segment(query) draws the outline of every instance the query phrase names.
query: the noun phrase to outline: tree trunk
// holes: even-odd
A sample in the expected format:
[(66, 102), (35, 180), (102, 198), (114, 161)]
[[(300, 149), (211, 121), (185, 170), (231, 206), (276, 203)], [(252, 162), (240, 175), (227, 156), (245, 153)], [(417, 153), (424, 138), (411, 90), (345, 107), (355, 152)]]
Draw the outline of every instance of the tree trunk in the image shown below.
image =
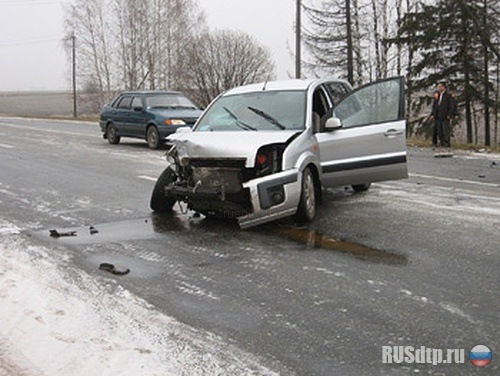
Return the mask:
[[(412, 79), (413, 71), (413, 54), (414, 56), (413, 46), (410, 44), (408, 47), (408, 54), (407, 77), (407, 90), (406, 113), (406, 119), (407, 125), (406, 130), (407, 136), (410, 136), (412, 132), (411, 123), (412, 98), (413, 90), (413, 83)], [(407, 13), (412, 11), (412, 0), (406, 0), (406, 9)]]
[(373, 25), (374, 41), (375, 51), (376, 75), (375, 80), (379, 79), (381, 75), (381, 66), (380, 39), (378, 27), (378, 19), (377, 4), (376, 0), (372, 0), (371, 2), (372, 6)]
[[(491, 145), (490, 135), (491, 137), (490, 126), (490, 122), (489, 99), (489, 55), (488, 57), (489, 52), (487, 44), (483, 44), (484, 53), (484, 102), (484, 122), (485, 140), (484, 140), (486, 147)], [(483, 27), (488, 35), (487, 0), (483, 0)]]
[(468, 66), (468, 58), (467, 54), (468, 38), (467, 17), (464, 11), (462, 10), (461, 18), (462, 26), (462, 34), (463, 38), (462, 43), (462, 65), (464, 73), (464, 86), (465, 108), (465, 117), (466, 125), (467, 143), (473, 143), (472, 128), (471, 100), (470, 85), (470, 76)]
[(360, 12), (358, 0), (352, 0), (353, 16), (354, 20), (353, 24), (354, 24), (355, 35), (353, 37), (353, 43), (355, 52), (356, 70), (356, 81), (355, 79), (357, 85), (361, 85), (363, 82), (363, 60), (361, 50), (361, 38), (362, 40), (361, 32), (359, 12)]
[(388, 66), (389, 52), (390, 44), (386, 41), (389, 36), (389, 25), (388, 4), (388, 0), (383, 0), (382, 5), (382, 29), (383, 33), (380, 42), (382, 46), (381, 51), (381, 78), (387, 78), (388, 74)]
[(496, 91), (495, 100), (495, 118), (494, 139), (494, 144), (497, 145), (498, 143), (498, 125), (499, 111), (500, 89), (500, 59), (497, 59), (496, 70)]
[[(401, 74), (401, 43), (398, 42), (396, 48), (397, 46), (397, 64), (396, 62), (397, 75), (400, 76)], [(396, 4), (397, 27), (398, 31), (401, 25), (401, 12), (402, 0), (397, 0)]]

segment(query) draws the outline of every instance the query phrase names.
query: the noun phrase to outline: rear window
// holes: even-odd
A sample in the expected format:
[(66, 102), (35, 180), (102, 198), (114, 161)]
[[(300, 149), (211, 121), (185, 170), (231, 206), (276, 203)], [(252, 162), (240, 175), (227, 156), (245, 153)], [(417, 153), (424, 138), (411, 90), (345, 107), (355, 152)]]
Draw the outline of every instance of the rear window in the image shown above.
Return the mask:
[(154, 95), (150, 95), (145, 98), (147, 108), (181, 108), (196, 109), (197, 107), (187, 98), (182, 95), (178, 94), (158, 94)]

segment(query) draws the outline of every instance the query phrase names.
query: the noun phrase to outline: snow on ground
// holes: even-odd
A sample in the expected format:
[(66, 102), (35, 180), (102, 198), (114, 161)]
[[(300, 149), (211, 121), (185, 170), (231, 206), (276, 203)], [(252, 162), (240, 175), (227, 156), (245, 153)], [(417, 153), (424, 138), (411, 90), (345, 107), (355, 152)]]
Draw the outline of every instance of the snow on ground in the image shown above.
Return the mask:
[(0, 218), (0, 376), (13, 375), (147, 375), (266, 375), (275, 373), (259, 364), (258, 359), (226, 343), (220, 337), (192, 328), (156, 311), (149, 305), (114, 282), (93, 278), (84, 272), (71, 268), (68, 256), (34, 244), (15, 226)]

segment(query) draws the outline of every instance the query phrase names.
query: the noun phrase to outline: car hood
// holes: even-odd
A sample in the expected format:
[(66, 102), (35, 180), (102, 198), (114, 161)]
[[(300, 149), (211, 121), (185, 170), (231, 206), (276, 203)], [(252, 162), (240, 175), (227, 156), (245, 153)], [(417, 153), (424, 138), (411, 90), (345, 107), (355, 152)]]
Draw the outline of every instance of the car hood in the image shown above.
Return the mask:
[(185, 158), (220, 159), (245, 159), (245, 166), (249, 168), (254, 167), (256, 155), (260, 147), (271, 144), (280, 143), (285, 143), (295, 135), (302, 131), (291, 130), (289, 131), (259, 131), (207, 132), (176, 133), (167, 138), (176, 145), (177, 152), (180, 159)]
[(169, 109), (161, 108), (156, 109), (154, 108), (148, 108), (148, 111), (157, 115), (167, 118), (198, 118), (202, 113), (202, 111), (197, 109), (191, 109), (181, 108), (177, 109), (173, 108)]

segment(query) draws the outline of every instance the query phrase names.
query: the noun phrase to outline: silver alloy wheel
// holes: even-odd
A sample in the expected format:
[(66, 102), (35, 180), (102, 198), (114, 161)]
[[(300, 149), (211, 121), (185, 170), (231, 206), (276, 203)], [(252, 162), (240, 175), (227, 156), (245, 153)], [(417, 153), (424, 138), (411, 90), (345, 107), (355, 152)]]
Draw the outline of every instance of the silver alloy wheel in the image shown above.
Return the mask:
[(304, 176), (304, 196), (306, 207), (307, 212), (307, 216), (312, 219), (315, 215), (316, 206), (315, 191), (314, 180), (312, 174), (308, 169)]

